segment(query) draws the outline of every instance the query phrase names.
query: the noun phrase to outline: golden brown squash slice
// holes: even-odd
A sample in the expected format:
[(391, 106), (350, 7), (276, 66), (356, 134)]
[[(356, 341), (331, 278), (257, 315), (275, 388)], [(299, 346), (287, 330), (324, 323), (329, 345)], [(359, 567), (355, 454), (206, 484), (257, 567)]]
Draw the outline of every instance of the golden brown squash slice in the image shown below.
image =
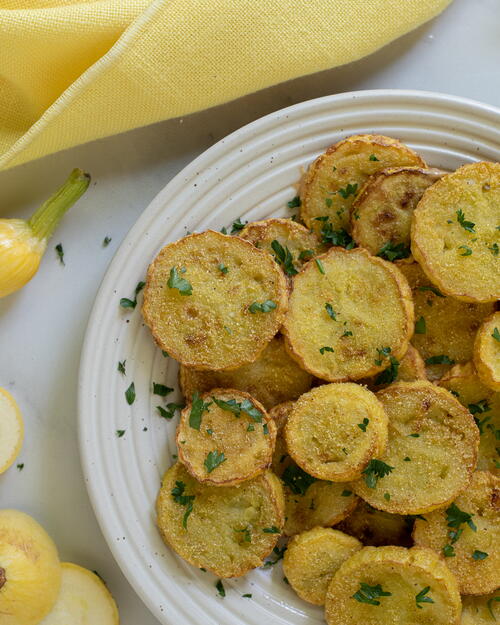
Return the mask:
[(461, 625), (494, 625), (494, 623), (500, 621), (500, 594), (498, 591), (484, 596), (466, 596), (462, 597), (462, 614)]

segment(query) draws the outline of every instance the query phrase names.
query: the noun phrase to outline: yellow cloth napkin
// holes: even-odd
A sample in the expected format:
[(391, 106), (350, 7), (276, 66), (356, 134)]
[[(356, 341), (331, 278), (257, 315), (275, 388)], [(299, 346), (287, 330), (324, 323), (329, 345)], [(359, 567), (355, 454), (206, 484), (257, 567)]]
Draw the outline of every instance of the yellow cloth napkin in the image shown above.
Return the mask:
[(77, 144), (215, 105), (285, 80), (350, 62), (370, 53), (436, 15), (452, 0), (153, 0), (0, 0), (0, 169), (10, 167)]

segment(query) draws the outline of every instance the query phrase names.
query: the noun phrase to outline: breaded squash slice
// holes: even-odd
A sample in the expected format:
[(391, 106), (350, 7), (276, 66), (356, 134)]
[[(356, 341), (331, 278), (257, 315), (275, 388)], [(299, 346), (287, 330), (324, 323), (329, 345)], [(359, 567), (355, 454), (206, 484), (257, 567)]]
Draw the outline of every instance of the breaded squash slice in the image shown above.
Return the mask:
[(253, 479), (233, 487), (216, 487), (200, 483), (191, 476), (182, 464), (176, 463), (165, 472), (156, 505), (158, 526), (163, 540), (181, 557), (194, 566), (207, 569), (220, 577), (238, 577), (263, 564), (263, 560), (271, 553), (279, 537), (284, 521), (284, 502), (283, 491), (280, 481), (270, 470)]
[(375, 255), (380, 255), (389, 260), (410, 256), (410, 229), (413, 212), (426, 189), (446, 173), (436, 169), (425, 169), (417, 167), (397, 167), (382, 170), (371, 176), (362, 187), (353, 204), (351, 214), (352, 236), (356, 243)]
[(142, 312), (157, 344), (184, 365), (202, 369), (232, 369), (255, 360), (278, 331), (286, 311), (288, 290), (285, 277), (271, 256), (238, 237), (229, 237), (211, 230), (198, 234), (192, 234), (163, 248), (148, 269)]
[(282, 219), (273, 218), (249, 223), (240, 231), (238, 236), (252, 243), (258, 248), (266, 251), (273, 255), (276, 261), (288, 277), (296, 275), (304, 263), (323, 251), (317, 236), (302, 225), (289, 219)]
[(472, 414), (480, 432), (480, 442), (478, 454), (477, 469), (490, 471), (500, 477), (500, 393), (494, 391), (481, 382), (472, 363), (468, 363), (464, 365), (456, 365), (440, 380), (439, 385), (451, 392)]
[(500, 593), (499, 591), (483, 596), (466, 596), (462, 597), (462, 614), (461, 625), (494, 625), (494, 623), (500, 621)]
[(363, 548), (342, 564), (335, 574), (328, 588), (325, 605), (327, 625), (460, 625), (461, 603), (455, 578), (438, 556), (430, 550), (415, 547), (410, 549), (393, 546)]
[(234, 485), (252, 478), (261, 473), (270, 466), (276, 438), (276, 427), (274, 422), (266, 413), (264, 407), (247, 393), (233, 389), (224, 389), (218, 388), (200, 396), (195, 392), (191, 402), (182, 410), (176, 436), (179, 461), (183, 463), (190, 474), (202, 483), (224, 486)]
[(392, 545), (408, 547), (412, 546), (411, 532), (413, 524), (411, 518), (378, 510), (372, 507), (364, 501), (360, 501), (352, 513), (337, 525), (337, 529), (357, 538), (365, 545), (370, 546), (381, 546)]
[(477, 334), (474, 345), (474, 363), (481, 381), (493, 390), (500, 391), (500, 312), (496, 312), (484, 321)]
[(413, 532), (413, 537), (417, 545), (430, 548), (444, 556), (446, 565), (455, 574), (461, 594), (478, 595), (489, 593), (500, 587), (500, 479), (489, 472), (479, 471), (473, 474), (469, 487), (447, 508), (433, 511), (425, 516), (425, 520), (417, 518)]
[(353, 483), (353, 488), (358, 495), (372, 506), (396, 514), (422, 514), (446, 505), (455, 499), (457, 495), (467, 487), (476, 464), (479, 441), (479, 431), (470, 413), (446, 390), (426, 381), (395, 383), (376, 394), (389, 419), (389, 438), (386, 450), (379, 458), (373, 459), (365, 470), (363, 478)]
[(464, 302), (443, 294), (437, 287), (433, 285), (416, 262), (410, 263), (395, 263), (405, 276), (412, 290), (415, 312), (415, 331), (412, 338), (412, 343), (418, 350), (426, 363), (428, 377), (432, 380), (438, 379), (447, 372), (453, 363), (464, 363), (472, 359), (474, 336), (484, 319), (494, 311), (494, 304), (490, 303), (483, 304)]
[(300, 598), (316, 605), (324, 605), (328, 586), (339, 566), (363, 546), (357, 539), (335, 529), (315, 527), (294, 537), (289, 543), (283, 559), (283, 571), (288, 581)]
[(295, 462), (307, 473), (319, 479), (341, 482), (357, 479), (373, 457), (378, 457), (384, 452), (387, 441), (387, 417), (380, 403), (374, 394), (364, 387), (353, 383), (340, 383), (319, 386), (304, 394), (295, 402), (286, 424), (284, 432), (288, 452)]
[(492, 302), (500, 298), (500, 163), (480, 162), (466, 165), (443, 177), (425, 192), (415, 211), (411, 229), (412, 253), (430, 279), (442, 293), (469, 302)]
[(303, 471), (292, 459), (288, 454), (283, 434), (283, 429), (294, 402), (287, 402), (272, 409), (269, 414), (275, 421), (278, 431), (272, 467), (274, 472), (281, 478), (284, 484), (285, 500), (285, 518), (284, 535), (292, 536), (315, 527), (331, 527), (349, 515), (356, 506), (358, 499), (348, 484), (319, 480)]
[(405, 354), (400, 361), (394, 360), (388, 369), (380, 373), (378, 376), (361, 381), (362, 384), (366, 384), (371, 391), (375, 392), (384, 388), (393, 382), (423, 380), (427, 380), (425, 364), (419, 352), (410, 344)]
[(328, 381), (335, 382), (359, 379), (376, 374), (391, 365), (391, 358), (399, 359), (405, 354), (413, 328), (413, 305), (410, 288), (405, 278), (393, 264), (370, 255), (366, 250), (356, 249), (348, 251), (335, 246), (325, 254), (309, 262), (293, 280), (288, 312), (283, 327), (287, 348), (300, 365), (315, 376)]
[(330, 147), (313, 162), (301, 181), (300, 192), (301, 205), (300, 216), (305, 225), (311, 229), (320, 230), (320, 222), (316, 221), (318, 217), (328, 217), (334, 230), (350, 230), (350, 212), (353, 201), (368, 177), (383, 169), (391, 167), (408, 166), (426, 167), (425, 162), (411, 149), (394, 139), (380, 135), (353, 135), (339, 142)]
[(182, 392), (185, 398), (190, 399), (195, 391), (202, 393), (216, 387), (236, 389), (250, 393), (253, 397), (262, 403), (266, 410), (282, 402), (296, 399), (311, 388), (313, 376), (299, 367), (295, 360), (291, 358), (286, 350), (283, 337), (277, 335), (265, 348), (258, 358), (253, 362), (229, 371), (201, 371), (181, 365), (179, 372), (179, 381)]

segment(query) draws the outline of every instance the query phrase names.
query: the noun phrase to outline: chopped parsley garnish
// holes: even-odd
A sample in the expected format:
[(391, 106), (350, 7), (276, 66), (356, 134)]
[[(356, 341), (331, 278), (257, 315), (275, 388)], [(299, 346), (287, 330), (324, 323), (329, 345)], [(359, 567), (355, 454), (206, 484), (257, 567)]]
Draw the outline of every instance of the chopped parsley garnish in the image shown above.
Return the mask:
[(424, 588), (416, 595), (415, 600), (416, 598), (416, 604), (418, 608), (422, 608), (421, 602), (422, 603), (434, 603), (434, 601), (430, 596), (429, 598), (428, 594), (430, 590), (430, 586), (428, 586)]
[(213, 434), (213, 430), (211, 428), (207, 428), (206, 431), (207, 434), (211, 436)]
[(126, 359), (122, 361), (119, 361), (118, 364), (117, 369), (121, 374), (125, 375), (126, 373)]
[(254, 431), (255, 429), (254, 425), (253, 424), (249, 424), (246, 431), (249, 432)]
[(136, 307), (137, 303), (137, 297), (140, 292), (144, 287), (145, 286), (145, 282), (140, 281), (137, 285), (135, 289), (134, 299), (133, 300), (126, 298), (121, 298), (120, 301), (120, 306), (123, 308), (129, 308), (133, 309)]
[(227, 235), (227, 229), (224, 225), (220, 230), (221, 233), (225, 235)]
[(269, 431), (267, 423), (264, 423), (263, 426), (263, 431), (264, 435), (268, 435), (269, 433)]
[(332, 347), (326, 346), (324, 346), (319, 349), (319, 350), (322, 355), (324, 355), (325, 352), (334, 352), (334, 350)]
[(112, 240), (109, 236), (106, 236), (103, 241), (102, 244), (103, 247), (107, 247)]
[(173, 392), (174, 389), (169, 387), (162, 384), (157, 383), (153, 382), (153, 394), (158, 395), (164, 397), (168, 394), (172, 392)]
[(189, 419), (189, 423), (190, 427), (199, 431), (200, 430), (202, 415), (204, 411), (209, 411), (209, 407), (213, 402), (204, 402), (202, 398), (200, 398), (199, 393), (195, 391), (192, 397), (192, 402)]
[(316, 258), (315, 261), (318, 269), (320, 273), (324, 275), (325, 273), (325, 271), (322, 263), (320, 259)]
[(438, 365), (440, 364), (451, 365), (455, 364), (455, 360), (451, 359), (446, 355), (436, 355), (425, 359), (425, 364), (428, 365)]
[(352, 495), (352, 491), (348, 490), (343, 490), (341, 494), (342, 497), (347, 497)]
[(237, 232), (242, 230), (245, 227), (246, 221), (245, 224), (241, 222), (241, 218), (238, 218), (237, 220), (233, 222), (231, 232), (231, 234), (233, 234)]
[(369, 160), (372, 161), (379, 161), (379, 159), (373, 154), (372, 153), (369, 157)]
[(377, 352), (379, 356), (379, 358), (374, 361), (377, 366), (381, 366), (384, 359), (388, 357), (392, 351), (390, 347), (384, 347), (380, 348), (377, 348)]
[(23, 470), (25, 465), (23, 464), (25, 463), (20, 463), (16, 465), (18, 470), (21, 471)]
[(270, 526), (272, 527), (267, 527), (262, 530), (265, 533), (273, 534), (277, 534), (281, 533), (280, 529), (275, 526)]
[(423, 292), (428, 291), (432, 292), (434, 294), (439, 297), (445, 297), (436, 287), (432, 286), (420, 286), (419, 285), (418, 290)]
[(444, 546), (442, 550), (445, 557), (455, 557), (456, 553), (455, 555), (454, 547), (450, 544), (448, 544)]
[(497, 243), (493, 243), (491, 247), (490, 245), (488, 248), (494, 256), (498, 256), (499, 254), (499, 246)]
[(408, 435), (409, 437), (418, 438), (420, 437), (420, 434), (418, 433), (412, 433)]
[(211, 397), (216, 405), (223, 410), (231, 412), (237, 417), (240, 417), (242, 411), (245, 413), (258, 423), (262, 422), (263, 414), (254, 406), (250, 400), (246, 399), (239, 404), (234, 398), (227, 401), (218, 399), (214, 397)]
[(243, 538), (243, 542), (251, 543), (251, 532), (249, 528), (250, 527), (246, 527), (248, 528), (238, 529), (233, 530), (237, 533), (241, 533)]
[(136, 398), (135, 385), (133, 381), (129, 386), (125, 392), (125, 397), (128, 404), (128, 405), (132, 405), (134, 402)]
[(250, 593), (246, 593), (241, 596), (244, 598), (252, 598), (252, 594)]
[(454, 502), (451, 506), (446, 509), (446, 518), (448, 527), (459, 529), (462, 524), (467, 524), (472, 531), (477, 532), (477, 526), (473, 523), (472, 518), (474, 515), (463, 511), (458, 508)]
[(176, 481), (176, 486), (172, 489), (171, 494), (175, 502), (182, 506), (186, 506), (186, 510), (183, 517), (182, 524), (183, 528), (187, 530), (187, 520), (193, 509), (193, 502), (196, 496), (192, 495), (185, 495), (185, 486), (184, 482), (180, 481)]
[(385, 492), (384, 495), (384, 499), (387, 501), (389, 501), (391, 497), (390, 494), (391, 493)]
[(460, 209), (456, 211), (457, 219), (458, 222), (461, 226), (463, 228), (469, 232), (474, 233), (475, 233), (474, 226), (475, 228), (475, 223), (466, 220), (463, 211)]
[(397, 377), (400, 363), (395, 357), (391, 356), (389, 358), (390, 364), (388, 368), (383, 371), (377, 376), (375, 380), (375, 384), (379, 385), (386, 384), (391, 384)]
[(331, 319), (333, 319), (335, 322), (337, 319), (337, 314), (330, 303), (326, 303), (325, 306), (325, 308), (327, 312)]
[(472, 249), (469, 247), (465, 245), (461, 245), (463, 246), (459, 246), (458, 249), (462, 249), (465, 251), (459, 255), (461, 256), (468, 256), (472, 255)]
[(302, 250), (298, 256), (299, 260), (307, 261), (311, 259), (313, 257), (314, 253), (314, 251), (309, 249), (305, 249), (307, 250)]
[(351, 597), (361, 603), (365, 603), (376, 606), (380, 606), (380, 601), (377, 600), (382, 597), (392, 596), (392, 593), (383, 591), (382, 586), (378, 584), (374, 586), (371, 586), (361, 581), (360, 585), (360, 589), (353, 594)]
[(487, 552), (484, 552), (479, 550), (475, 550), (472, 555), (472, 558), (476, 561), (478, 561), (486, 559), (489, 555)]
[(163, 357), (168, 358), (169, 356), (168, 352), (164, 350), (162, 350), (162, 353)]
[(347, 330), (346, 329), (342, 335), (342, 337), (344, 337), (353, 336), (353, 335), (352, 331)]
[(229, 270), (227, 266), (226, 266), (222, 263), (221, 262), (218, 266), (219, 271), (223, 274), (227, 274)]
[[(167, 286), (172, 289), (177, 289), (182, 296), (188, 296), (192, 295), (192, 286), (190, 282), (180, 276), (178, 271), (176, 267), (172, 267), (170, 271), (170, 276), (167, 282)], [(186, 269), (182, 268), (180, 273), (185, 273)]]
[(207, 454), (207, 456), (204, 462), (204, 465), (207, 471), (207, 473), (211, 473), (214, 469), (221, 465), (226, 459), (224, 453), (219, 453), (216, 449)]
[(267, 300), (262, 303), (254, 302), (249, 306), (249, 312), (253, 314), (258, 312), (267, 313), (276, 308), (277, 306), (275, 302), (271, 300)]
[(362, 423), (358, 423), (357, 426), (364, 432), (366, 432), (367, 427), (369, 423), (369, 419), (368, 418), (364, 418)]
[(223, 599), (226, 595), (225, 589), (223, 585), (222, 580), (219, 579), (216, 583), (215, 586), (219, 594)]
[(407, 258), (410, 254), (410, 248), (403, 243), (395, 244), (389, 241), (383, 245), (376, 255), (392, 262), (393, 261), (399, 259)]
[(406, 463), (407, 462), (411, 461), (411, 458), (407, 456), (403, 459)]
[(285, 485), (296, 495), (305, 495), (310, 485), (318, 479), (308, 474), (296, 465), (289, 465), (285, 470), (281, 478)]
[(495, 340), (500, 342), (500, 332), (498, 328), (496, 327), (495, 327), (493, 332), (491, 336), (495, 339)]
[(161, 406), (156, 407), (158, 411), (160, 416), (168, 420), (173, 418), (176, 411), (185, 408), (184, 404), (169, 403), (166, 405), (166, 409)]
[(328, 216), (314, 218), (317, 221), (323, 222), (320, 232), (322, 238), (322, 242), (326, 244), (330, 244), (334, 246), (340, 246), (346, 249), (351, 249), (355, 247), (355, 242), (345, 229), (334, 230)]
[(424, 317), (420, 315), (420, 318), (416, 321), (414, 330), (415, 334), (425, 334), (426, 332), (426, 322)]
[(451, 543), (452, 545), (457, 542), (463, 532), (463, 529), (460, 529), (456, 530), (450, 530), (448, 533), (449, 538), (451, 539)]
[(363, 471), (365, 482), (368, 488), (375, 488), (379, 479), (383, 478), (394, 470), (395, 468), (378, 459), (371, 459), (368, 465)]
[(487, 603), (488, 610), (494, 620), (496, 620), (496, 618), (493, 612), (492, 606), (493, 604), (493, 602), (500, 602), (500, 596), (496, 596), (491, 598), (490, 598)]
[(123, 437), (126, 431), (127, 430), (116, 430), (116, 436), (119, 438)]
[(284, 271), (287, 275), (292, 276), (296, 275), (298, 272), (293, 263), (293, 257), (290, 251), (287, 246), (283, 247), (276, 239), (272, 241), (271, 246), (275, 254), (275, 258), (279, 265), (281, 265)]
[(291, 200), (287, 202), (288, 209), (289, 208), (291, 209), (302, 206), (301, 205), (301, 201), (299, 196), (297, 195)]
[(345, 188), (340, 188), (338, 189), (338, 193), (340, 194), (343, 199), (347, 199), (350, 195), (355, 195), (357, 191), (358, 187), (358, 183), (351, 184), (349, 182)]
[(266, 568), (273, 566), (280, 560), (282, 559), (286, 550), (286, 546), (280, 548), (276, 546), (273, 548), (273, 552), (276, 556), (277, 557), (273, 560), (267, 560), (265, 561), (263, 566)]
[(60, 243), (55, 246), (55, 249), (60, 262), (63, 265), (65, 265), (64, 258), (64, 251), (61, 243)]
[(332, 198), (327, 197), (326, 199), (325, 197), (325, 205), (329, 208), (331, 208), (333, 204), (333, 202)]

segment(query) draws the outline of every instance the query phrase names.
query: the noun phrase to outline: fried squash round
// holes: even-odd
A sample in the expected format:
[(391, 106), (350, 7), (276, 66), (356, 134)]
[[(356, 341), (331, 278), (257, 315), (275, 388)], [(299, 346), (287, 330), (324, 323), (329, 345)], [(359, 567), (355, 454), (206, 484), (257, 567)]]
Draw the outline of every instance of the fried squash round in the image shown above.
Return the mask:
[(284, 521), (284, 503), (283, 490), (279, 480), (270, 470), (237, 486), (227, 487), (216, 487), (200, 483), (191, 476), (182, 464), (177, 463), (168, 469), (164, 476), (156, 504), (158, 528), (165, 543), (185, 560), (194, 566), (207, 569), (222, 578), (240, 576), (257, 567), (261, 566), (265, 557), (271, 553), (279, 537)]
[(270, 466), (276, 439), (276, 426), (261, 404), (247, 393), (233, 389), (225, 389), (217, 388), (201, 396), (195, 394), (191, 402), (182, 410), (176, 436), (179, 461), (183, 463), (190, 474), (202, 483), (224, 486), (231, 486), (252, 478), (261, 473)]
[(439, 553), (444, 555), (446, 564), (456, 577), (461, 594), (480, 595), (492, 592), (500, 586), (500, 479), (489, 472), (479, 471), (473, 474), (469, 487), (448, 508), (435, 511), (425, 516), (425, 520), (416, 519), (413, 535), (416, 544), (430, 548)]
[(483, 304), (464, 302), (445, 295), (430, 282), (418, 264), (401, 262), (396, 264), (406, 278), (412, 290), (415, 314), (415, 331), (411, 342), (418, 350), (426, 362), (429, 379), (434, 380), (443, 376), (453, 363), (463, 363), (472, 359), (474, 336), (484, 319), (494, 311), (494, 304), (489, 303)]
[(328, 586), (334, 574), (343, 562), (362, 548), (362, 544), (355, 538), (333, 529), (317, 527), (294, 537), (289, 543), (283, 559), (283, 571), (288, 581), (298, 596), (304, 600), (316, 605), (324, 605)]
[(313, 376), (299, 367), (295, 360), (291, 358), (286, 350), (283, 337), (277, 335), (265, 348), (256, 361), (229, 371), (201, 371), (181, 365), (179, 372), (179, 383), (184, 397), (190, 399), (195, 391), (202, 393), (216, 387), (236, 389), (250, 393), (253, 397), (262, 403), (266, 410), (282, 402), (296, 399), (311, 388)]
[(443, 177), (425, 192), (415, 211), (411, 229), (412, 253), (430, 279), (442, 293), (470, 302), (490, 302), (500, 299), (500, 232), (497, 228), (500, 224), (500, 163), (480, 162), (466, 165)]
[(265, 347), (279, 330), (287, 307), (288, 286), (285, 277), (271, 256), (238, 237), (229, 237), (211, 230), (198, 234), (192, 234), (163, 248), (148, 269), (142, 312), (157, 344), (184, 365), (202, 369), (232, 369), (256, 360)]
[(479, 441), (479, 431), (470, 413), (446, 390), (426, 381), (396, 383), (377, 393), (377, 397), (381, 403), (389, 419), (389, 437), (386, 451), (378, 458), (372, 460), (364, 472), (364, 478), (353, 483), (353, 488), (360, 497), (378, 509), (397, 514), (422, 514), (446, 505), (467, 487), (476, 464)]
[(461, 603), (456, 581), (453, 575), (435, 553), (428, 549), (385, 546), (381, 547), (365, 547), (343, 563), (335, 574), (328, 588), (325, 606), (327, 625), (458, 625), (460, 621)]
[(387, 417), (380, 403), (372, 392), (362, 386), (352, 383), (338, 383), (319, 386), (304, 394), (295, 402), (284, 429), (287, 449), (294, 461), (307, 473), (319, 479), (337, 482), (344, 482), (359, 478), (371, 459), (379, 456), (384, 452), (387, 441)]
[(351, 217), (352, 235), (357, 244), (377, 256), (382, 250), (389, 249), (401, 257), (410, 255), (410, 229), (413, 212), (426, 189), (444, 175), (442, 171), (435, 169), (425, 169), (417, 167), (397, 167), (379, 171), (370, 177), (362, 187), (352, 206)]
[(272, 467), (274, 472), (281, 477), (284, 484), (285, 500), (285, 518), (284, 535), (292, 536), (315, 527), (330, 527), (341, 521), (353, 511), (359, 501), (348, 484), (319, 480), (304, 471), (289, 457), (283, 433), (283, 428), (295, 402), (286, 402), (272, 409), (269, 414), (275, 421), (278, 431)]
[(500, 393), (494, 391), (481, 382), (472, 363), (468, 363), (464, 365), (456, 365), (440, 380), (439, 385), (450, 391), (472, 414), (479, 429), (480, 437), (477, 466), (477, 470), (487, 470), (500, 477), (500, 445), (497, 437), (500, 430)]
[(291, 277), (296, 274), (303, 264), (322, 251), (318, 237), (302, 225), (292, 220), (272, 218), (247, 224), (240, 232), (238, 236), (252, 243), (258, 248), (266, 251), (272, 254), (287, 276)]
[(474, 362), (479, 376), (482, 382), (493, 390), (500, 391), (500, 312), (496, 312), (484, 321), (477, 334), (474, 345)]
[(461, 625), (492, 625), (496, 622), (500, 621), (500, 593), (496, 592), (483, 596), (466, 596), (462, 597), (462, 614)]
[(405, 278), (393, 264), (370, 255), (366, 250), (356, 249), (348, 251), (339, 247), (334, 247), (325, 254), (309, 262), (293, 280), (288, 312), (283, 327), (287, 349), (302, 367), (319, 378), (333, 382), (359, 379), (373, 375), (387, 368), (391, 363), (391, 358), (399, 358), (405, 355), (414, 324), (411, 291)]
[(426, 167), (425, 162), (411, 149), (394, 139), (380, 135), (353, 135), (331, 146), (312, 163), (301, 181), (300, 190), (301, 207), (300, 212), (301, 218), (308, 228), (319, 230), (318, 217), (328, 217), (334, 230), (350, 230), (350, 212), (353, 201), (362, 186), (370, 176), (385, 168), (404, 166)]
[(345, 519), (338, 524), (337, 529), (357, 538), (365, 545), (370, 546), (380, 546), (393, 545), (407, 547), (412, 546), (411, 531), (413, 525), (410, 518), (399, 515), (392, 514), (376, 509), (372, 507), (364, 501), (360, 501), (352, 513)]

